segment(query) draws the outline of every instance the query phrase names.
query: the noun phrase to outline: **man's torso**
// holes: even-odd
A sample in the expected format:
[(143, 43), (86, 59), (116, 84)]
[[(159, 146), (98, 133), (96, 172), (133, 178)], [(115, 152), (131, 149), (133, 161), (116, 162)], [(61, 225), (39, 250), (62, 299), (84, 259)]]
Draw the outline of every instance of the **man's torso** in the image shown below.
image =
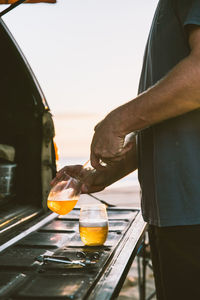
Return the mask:
[[(196, 224), (200, 224), (200, 119), (200, 110), (196, 110), (181, 116), (167, 120), (144, 130), (139, 134), (138, 139), (139, 167), (139, 178), (142, 190), (142, 208), (144, 219), (151, 224), (159, 226), (189, 225)], [(184, 27), (185, 24), (200, 24), (200, 0), (160, 0), (153, 21), (146, 48), (144, 61), (139, 88), (139, 94), (156, 83), (168, 73), (176, 64), (187, 56), (190, 52), (186, 34)]]

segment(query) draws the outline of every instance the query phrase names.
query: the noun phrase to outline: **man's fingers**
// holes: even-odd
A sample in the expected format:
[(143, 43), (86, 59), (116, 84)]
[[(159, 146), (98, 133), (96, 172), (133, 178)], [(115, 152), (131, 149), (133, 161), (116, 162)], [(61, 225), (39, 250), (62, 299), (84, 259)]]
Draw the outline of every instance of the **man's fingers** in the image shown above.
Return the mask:
[(120, 152), (114, 156), (110, 157), (103, 157), (99, 158), (92, 153), (91, 154), (91, 162), (92, 166), (96, 169), (102, 170), (106, 167), (102, 166), (101, 161), (110, 166), (111, 166), (117, 162), (125, 158), (126, 153), (130, 151), (133, 148), (134, 144), (131, 140), (131, 142), (127, 142), (126, 144)]
[(83, 167), (81, 166), (83, 165), (69, 165), (68, 167), (67, 165), (64, 169), (65, 174), (67, 174), (72, 177), (79, 177)]
[(104, 168), (101, 164), (100, 162), (100, 158), (96, 155), (95, 156), (94, 152), (91, 152), (90, 157), (90, 161), (93, 168), (96, 169), (102, 170)]
[(118, 157), (122, 157), (123, 156), (133, 148), (134, 144), (133, 142), (128, 142), (119, 153), (118, 156)]
[(58, 182), (68, 180), (70, 176), (75, 178), (79, 177), (82, 170), (82, 165), (68, 165), (70, 166), (66, 166), (57, 172), (56, 177), (51, 181), (51, 185), (53, 186), (57, 184)]
[(107, 160), (106, 158), (102, 160), (105, 161), (106, 164), (111, 165), (113, 165), (111, 164), (119, 161), (125, 158), (126, 153), (130, 151), (132, 148), (134, 144), (132, 142), (128, 142), (119, 153), (115, 156), (108, 159)]
[(56, 177), (50, 182), (51, 186), (53, 186), (57, 184), (57, 183), (61, 181), (65, 181), (69, 179), (69, 176), (67, 174), (61, 173), (63, 174), (59, 173), (58, 176), (56, 173)]
[(52, 186), (56, 185), (58, 181), (56, 177), (50, 182), (51, 187)]

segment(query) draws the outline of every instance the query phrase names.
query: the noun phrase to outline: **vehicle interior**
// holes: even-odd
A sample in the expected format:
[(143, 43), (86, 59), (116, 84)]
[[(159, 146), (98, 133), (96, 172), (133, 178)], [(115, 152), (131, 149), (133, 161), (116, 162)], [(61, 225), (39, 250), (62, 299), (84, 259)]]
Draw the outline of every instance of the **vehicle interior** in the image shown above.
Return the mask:
[[(53, 123), (49, 120), (50, 116), (48, 104), (47, 104), (35, 77), (28, 64), (3, 21), (0, 18), (0, 71), (1, 75), (0, 86), (0, 145), (10, 147), (14, 152), (14, 156), (13, 161), (5, 160), (5, 153), (0, 151), (0, 162), (14, 163), (17, 165), (15, 179), (15, 192), (8, 197), (0, 197), (0, 228), (8, 238), (9, 225), (15, 221), (13, 220), (19, 219), (18, 225), (35, 212), (41, 212), (44, 207), (43, 203), (44, 193), (43, 189), (45, 185), (48, 193), (48, 188), (50, 180), (55, 174), (55, 158), (53, 146), (53, 136), (54, 134)], [(49, 155), (43, 153), (45, 149), (51, 147)], [(42, 169), (50, 174), (44, 178), (42, 174)], [(44, 116), (48, 114), (44, 123)]]

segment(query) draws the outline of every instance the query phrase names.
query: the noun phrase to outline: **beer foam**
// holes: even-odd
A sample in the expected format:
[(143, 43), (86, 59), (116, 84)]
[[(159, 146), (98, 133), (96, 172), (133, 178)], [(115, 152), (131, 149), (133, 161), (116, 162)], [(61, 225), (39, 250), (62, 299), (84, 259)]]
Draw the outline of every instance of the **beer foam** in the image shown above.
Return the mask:
[(87, 220), (80, 220), (79, 222), (79, 226), (82, 227), (107, 227), (108, 225), (108, 221), (105, 219), (89, 219)]
[(51, 192), (49, 195), (48, 200), (51, 201), (68, 201), (75, 200), (75, 198), (79, 199), (77, 198), (79, 197), (75, 197), (74, 192), (75, 191), (71, 188), (67, 189), (65, 189), (60, 192)]

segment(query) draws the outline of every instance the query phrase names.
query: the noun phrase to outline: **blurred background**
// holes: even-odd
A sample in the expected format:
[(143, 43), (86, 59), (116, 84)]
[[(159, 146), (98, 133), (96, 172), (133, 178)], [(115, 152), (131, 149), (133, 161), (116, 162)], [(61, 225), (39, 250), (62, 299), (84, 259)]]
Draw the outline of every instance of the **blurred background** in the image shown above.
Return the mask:
[[(50, 106), (54, 118), (56, 133), (56, 140), (60, 154), (59, 168), (66, 164), (83, 163), (89, 158), (90, 143), (93, 133), (94, 126), (112, 109), (136, 97), (145, 46), (154, 12), (158, 0), (57, 0), (57, 4), (23, 4), (13, 10), (3, 17), (3, 19), (13, 34), (29, 62), (38, 80)], [(138, 181), (135, 174), (126, 178), (123, 184), (131, 180)], [(1, 5), (0, 9), (4, 9), (7, 5)]]

